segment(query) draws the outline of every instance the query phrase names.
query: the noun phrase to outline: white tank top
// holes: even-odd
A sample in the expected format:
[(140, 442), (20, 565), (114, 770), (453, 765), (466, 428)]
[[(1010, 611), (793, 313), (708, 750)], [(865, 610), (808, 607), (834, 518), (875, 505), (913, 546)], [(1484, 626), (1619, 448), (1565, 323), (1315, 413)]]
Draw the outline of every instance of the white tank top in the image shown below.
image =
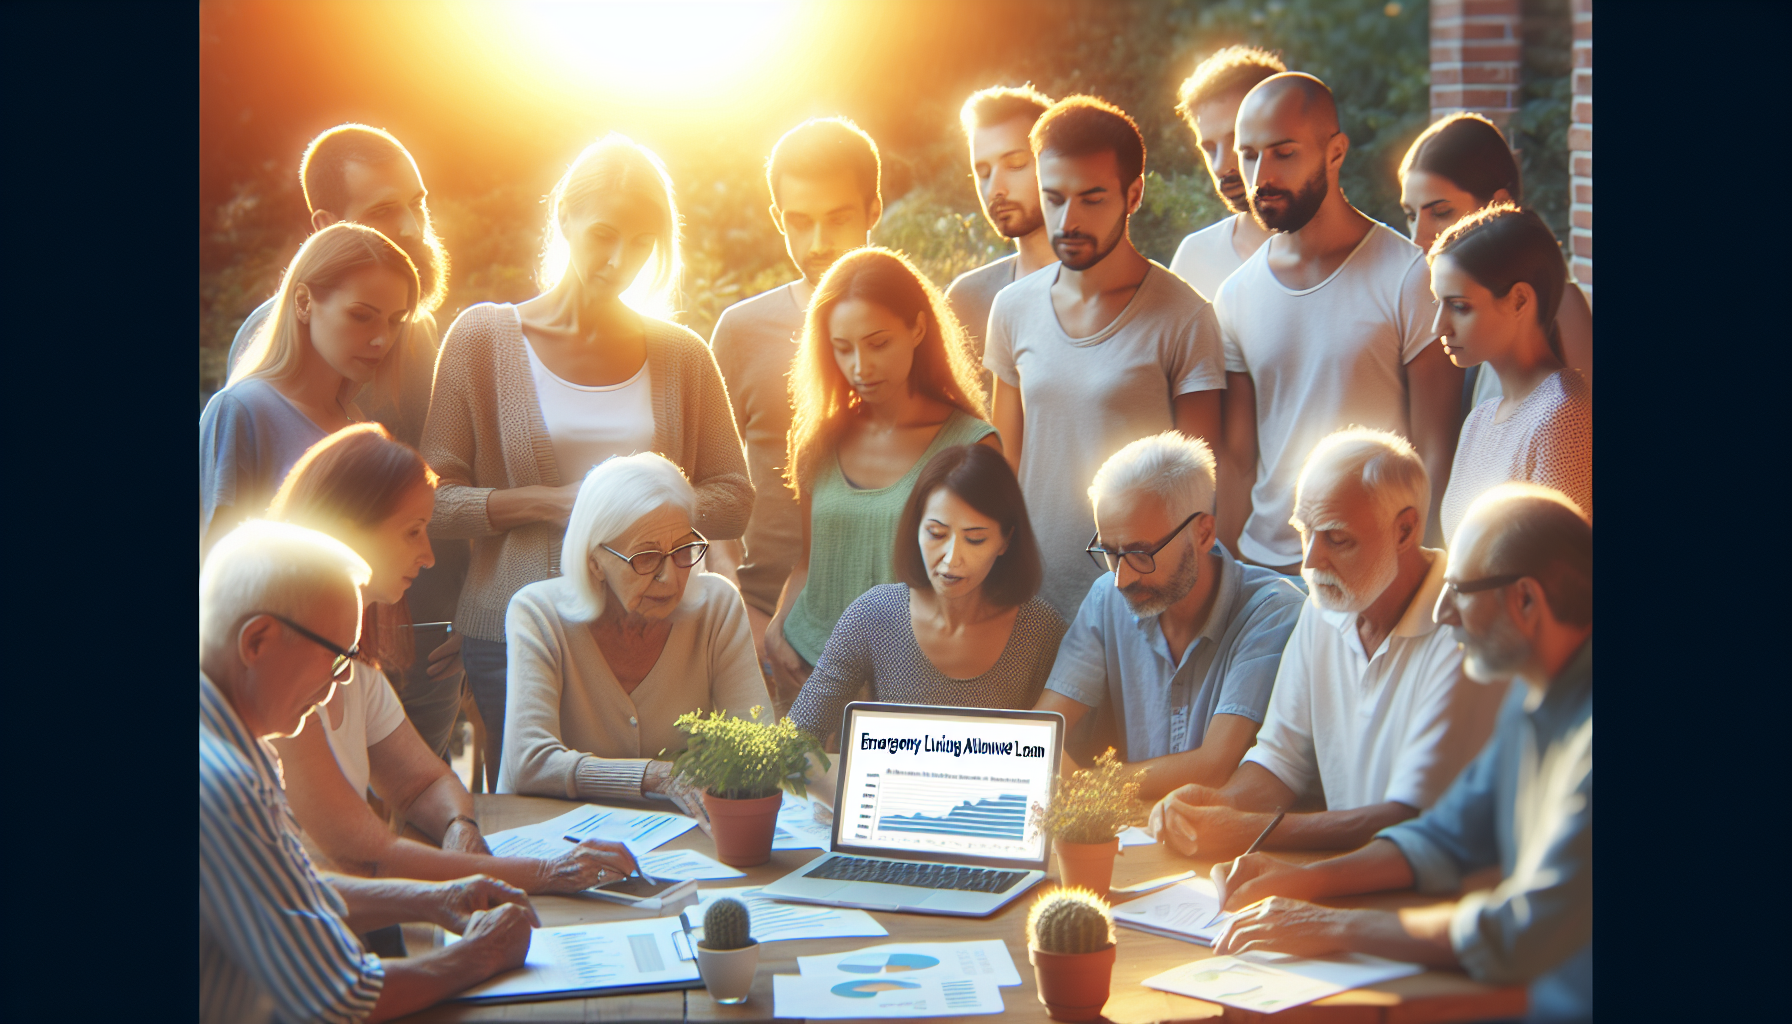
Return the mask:
[(553, 449), (562, 485), (579, 481), (595, 466), (613, 455), (629, 455), (652, 450), (655, 436), (651, 379), (646, 360), (636, 374), (622, 383), (604, 386), (584, 386), (563, 380), (546, 368), (526, 338), (525, 345), (541, 414)]

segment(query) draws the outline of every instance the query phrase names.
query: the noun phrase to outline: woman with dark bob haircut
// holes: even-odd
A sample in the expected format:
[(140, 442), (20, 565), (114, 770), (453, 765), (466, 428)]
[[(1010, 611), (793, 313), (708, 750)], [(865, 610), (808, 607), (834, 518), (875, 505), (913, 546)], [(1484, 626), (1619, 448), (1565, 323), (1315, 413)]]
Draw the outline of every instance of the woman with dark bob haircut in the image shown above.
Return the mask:
[(892, 570), (900, 582), (874, 586), (846, 608), (789, 713), (796, 725), (822, 738), (838, 731), (845, 705), (868, 686), (870, 699), (900, 703), (1019, 709), (1032, 709), (1050, 672), (1067, 625), (1037, 594), (1042, 578), (1041, 560), (1018, 481), (1000, 452), (981, 444), (946, 447), (925, 464), (906, 502), (896, 532)]

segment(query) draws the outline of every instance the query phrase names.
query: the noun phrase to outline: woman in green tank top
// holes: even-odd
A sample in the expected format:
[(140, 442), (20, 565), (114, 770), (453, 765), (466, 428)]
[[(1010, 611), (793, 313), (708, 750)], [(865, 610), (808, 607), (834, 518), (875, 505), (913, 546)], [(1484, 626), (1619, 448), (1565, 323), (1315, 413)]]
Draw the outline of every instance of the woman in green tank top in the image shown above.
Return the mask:
[(904, 255), (879, 247), (866, 247), (839, 259), (818, 284), (807, 313), (802, 340), (789, 376), (794, 415), (787, 445), (786, 480), (801, 504), (802, 544), (765, 637), (781, 710), (798, 694), (843, 610), (872, 586), (896, 581), (891, 558), (896, 524), (920, 470), (934, 454), (952, 445), (984, 443), (1000, 451), (1000, 441), (987, 417), (967, 339), (940, 292)]

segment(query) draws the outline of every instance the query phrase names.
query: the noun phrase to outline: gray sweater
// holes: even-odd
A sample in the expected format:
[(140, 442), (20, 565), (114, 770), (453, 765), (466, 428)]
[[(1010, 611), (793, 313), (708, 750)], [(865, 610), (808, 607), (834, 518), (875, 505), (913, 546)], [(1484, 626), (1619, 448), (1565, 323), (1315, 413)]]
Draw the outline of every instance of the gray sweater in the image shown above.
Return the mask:
[[(504, 641), (506, 610), (512, 596), (526, 585), (558, 575), (563, 526), (539, 521), (501, 532), (491, 526), (485, 507), (490, 492), (529, 485), (558, 486), (572, 482), (561, 477), (540, 410), (515, 306), (483, 303), (470, 307), (455, 320), (443, 342), (421, 451), (440, 478), (431, 535), (472, 540), (471, 562), (455, 615), (455, 630), (491, 643)], [(739, 538), (745, 529), (754, 500), (743, 449), (719, 370), (702, 338), (680, 325), (643, 317), (655, 420), (655, 450), (681, 467), (697, 492), (696, 528), (713, 541)]]

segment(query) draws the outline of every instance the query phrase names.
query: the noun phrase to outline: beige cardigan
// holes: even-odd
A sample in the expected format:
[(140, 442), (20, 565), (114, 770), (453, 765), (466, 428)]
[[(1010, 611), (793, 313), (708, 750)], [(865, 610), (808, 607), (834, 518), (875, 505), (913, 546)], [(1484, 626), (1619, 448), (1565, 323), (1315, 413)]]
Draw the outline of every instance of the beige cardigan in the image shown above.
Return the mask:
[[(540, 410), (515, 306), (481, 302), (457, 317), (440, 348), (421, 452), (440, 480), (430, 532), (439, 538), (471, 538), (471, 561), (456, 611), (454, 628), (468, 637), (503, 642), (506, 609), (512, 596), (526, 585), (557, 576), (564, 526), (537, 521), (501, 533), (492, 528), (485, 509), (492, 490), (570, 483), (561, 478)], [(736, 539), (744, 533), (754, 500), (743, 450), (723, 381), (709, 350), (697, 334), (681, 326), (643, 316), (655, 422), (655, 450), (680, 466), (697, 490), (696, 528), (711, 540)]]
[(694, 572), (688, 579), (685, 602), (673, 613), (671, 631), (659, 660), (632, 693), (623, 692), (586, 624), (567, 620), (558, 609), (572, 589), (563, 578), (534, 583), (518, 592), (509, 607), (506, 714), (498, 791), (570, 799), (639, 799), (647, 761), (680, 753), (687, 740), (671, 723), (687, 711), (724, 709), (743, 718), (757, 705), (768, 719), (771, 705), (755, 653), (744, 604), (732, 582), (718, 575)]

